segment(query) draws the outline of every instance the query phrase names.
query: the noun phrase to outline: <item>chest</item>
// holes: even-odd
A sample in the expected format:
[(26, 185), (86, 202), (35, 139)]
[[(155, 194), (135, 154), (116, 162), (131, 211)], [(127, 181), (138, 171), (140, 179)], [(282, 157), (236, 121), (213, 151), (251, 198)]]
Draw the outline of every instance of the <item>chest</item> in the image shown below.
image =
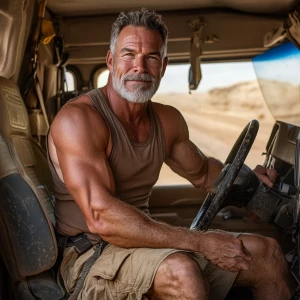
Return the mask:
[(143, 144), (147, 142), (149, 140), (151, 132), (151, 125), (149, 120), (147, 120), (139, 124), (135, 124), (127, 122), (122, 122), (123, 128), (127, 135), (130, 142), (138, 144)]

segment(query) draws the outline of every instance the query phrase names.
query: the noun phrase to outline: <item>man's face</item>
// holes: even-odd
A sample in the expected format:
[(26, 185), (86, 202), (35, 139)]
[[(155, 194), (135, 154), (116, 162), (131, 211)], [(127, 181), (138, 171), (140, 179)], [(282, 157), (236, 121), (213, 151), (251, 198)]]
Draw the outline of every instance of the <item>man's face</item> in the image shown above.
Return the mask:
[(163, 41), (161, 35), (156, 30), (150, 30), (140, 27), (127, 26), (121, 30), (116, 43), (114, 54), (110, 53), (108, 56), (108, 64), (112, 77), (113, 88), (124, 98), (131, 102), (142, 103), (150, 100), (157, 90), (166, 67), (167, 63), (167, 58), (163, 59), (162, 54)]

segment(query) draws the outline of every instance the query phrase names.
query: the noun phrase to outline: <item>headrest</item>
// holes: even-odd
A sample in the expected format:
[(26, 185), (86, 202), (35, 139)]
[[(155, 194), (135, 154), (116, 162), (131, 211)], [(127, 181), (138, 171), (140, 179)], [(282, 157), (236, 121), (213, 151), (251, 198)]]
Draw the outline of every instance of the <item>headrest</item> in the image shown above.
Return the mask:
[(1, 32), (0, 55), (0, 75), (9, 78), (13, 76), (16, 70), (17, 65), (18, 61), (16, 58), (18, 57), (18, 53), (23, 46), (22, 45), (24, 42), (22, 38), (25, 33), (24, 27), (26, 26), (27, 17), (29, 17), (28, 14), (29, 1), (4, 0), (0, 0), (0, 24)]
[(18, 87), (8, 79), (0, 76), (0, 129), (2, 133), (8, 136), (14, 135), (29, 136), (31, 135), (29, 121), (27, 111), (23, 101), (20, 94)]

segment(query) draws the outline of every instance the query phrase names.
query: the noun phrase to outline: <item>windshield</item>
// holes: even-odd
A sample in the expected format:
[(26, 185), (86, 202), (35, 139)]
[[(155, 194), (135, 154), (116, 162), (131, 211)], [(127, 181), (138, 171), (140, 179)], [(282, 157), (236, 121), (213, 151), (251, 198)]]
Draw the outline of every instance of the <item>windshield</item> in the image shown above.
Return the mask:
[[(190, 138), (201, 150), (205, 155), (215, 157), (224, 162), (239, 135), (248, 122), (252, 119), (257, 119), (260, 123), (260, 130), (249, 155), (246, 160), (246, 164), (252, 168), (263, 161), (262, 153), (265, 152), (265, 145), (274, 123), (274, 120), (267, 107), (264, 100), (257, 81), (252, 62), (248, 61), (246, 62), (214, 63), (204, 64), (204, 62), (201, 66), (203, 77), (197, 89), (189, 94), (188, 87), (188, 75), (189, 64), (175, 65), (169, 65), (163, 78), (160, 87), (153, 99), (153, 101), (174, 106), (182, 113), (189, 127)], [(164, 165), (159, 178), (158, 185), (180, 184), (187, 183), (183, 178), (178, 176)]]
[(261, 90), (274, 119), (279, 120), (296, 125), (300, 126), (300, 52), (290, 41), (267, 51), (257, 56), (253, 60), (253, 64)]
[[(246, 164), (252, 168), (263, 161), (262, 153), (265, 152), (265, 145), (274, 124), (274, 120), (266, 105), (259, 87), (253, 67), (252, 61), (244, 62), (216, 63), (201, 64), (203, 77), (196, 91), (189, 93), (188, 86), (188, 73), (190, 64), (170, 65), (167, 68), (158, 90), (152, 100), (158, 102), (176, 107), (183, 115), (188, 125), (189, 129), (190, 138), (201, 150), (205, 155), (215, 157), (224, 162), (236, 140), (243, 129), (250, 120), (256, 118), (260, 123), (260, 130), (249, 155), (246, 160)], [(161, 171), (157, 185), (187, 184), (189, 182), (173, 172), (168, 166), (164, 165)], [(100, 72), (95, 81), (99, 88), (107, 83), (108, 71)]]

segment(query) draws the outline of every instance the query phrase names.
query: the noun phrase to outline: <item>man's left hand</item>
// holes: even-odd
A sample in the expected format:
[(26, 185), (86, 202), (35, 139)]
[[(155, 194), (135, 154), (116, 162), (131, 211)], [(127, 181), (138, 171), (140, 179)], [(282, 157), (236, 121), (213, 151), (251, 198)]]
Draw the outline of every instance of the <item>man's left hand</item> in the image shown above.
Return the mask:
[(277, 171), (274, 169), (269, 169), (260, 165), (257, 165), (253, 171), (259, 179), (261, 181), (268, 186), (271, 187), (274, 185), (277, 175)]

